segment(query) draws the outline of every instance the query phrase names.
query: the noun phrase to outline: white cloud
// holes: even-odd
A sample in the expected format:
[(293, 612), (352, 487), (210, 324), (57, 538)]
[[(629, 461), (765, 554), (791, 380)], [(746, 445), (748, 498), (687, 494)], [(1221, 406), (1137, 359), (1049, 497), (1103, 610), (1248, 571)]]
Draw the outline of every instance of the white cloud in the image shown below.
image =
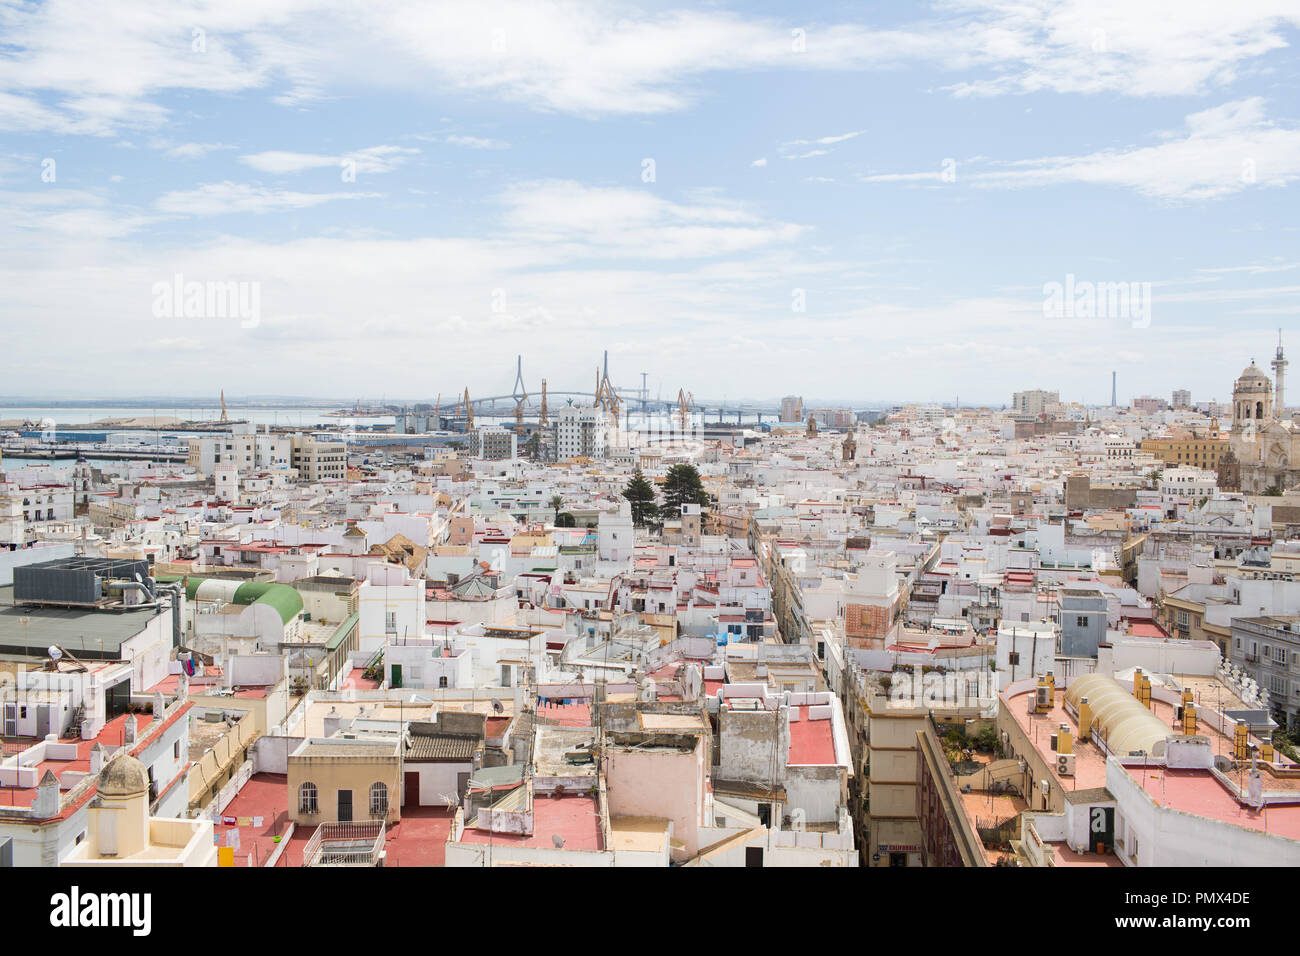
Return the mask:
[(958, 17), (969, 18), (979, 49), (974, 53), (980, 65), (994, 68), (991, 77), (959, 81), (950, 88), (960, 95), (985, 95), (1047, 91), (1062, 93), (1116, 93), (1128, 96), (1172, 96), (1197, 94), (1233, 83), (1242, 69), (1267, 53), (1286, 47), (1285, 28), (1300, 26), (1300, 8), (1288, 0), (1250, 0), (1238, 3), (1187, 3), (1182, 0), (1009, 0), (950, 0), (944, 7)]
[(225, 181), (220, 183), (203, 184), (195, 189), (172, 191), (161, 196), (153, 205), (161, 212), (180, 215), (209, 216), (233, 213), (256, 213), (309, 208), (336, 200), (366, 198), (377, 198), (379, 194), (346, 192), (326, 193), (301, 193)]
[(89, 190), (62, 188), (51, 188), (25, 192), (0, 193), (0, 218), (5, 228), (0, 234), (0, 248), (8, 247), (12, 251), (17, 244), (40, 246), (39, 239), (45, 237), (57, 248), (72, 240), (83, 242), (115, 239), (127, 236), (144, 226), (156, 222), (157, 218), (126, 209), (119, 211), (111, 210), (103, 195)]
[(479, 149), (508, 149), (510, 144), (500, 140), (453, 134), (446, 137), (446, 142), (451, 145), (461, 146), (466, 148)]
[[(869, 266), (882, 274), (898, 272), (895, 260), (835, 259), (812, 250), (797, 234), (746, 206), (704, 194), (673, 201), (648, 191), (544, 182), (518, 185), (504, 195), (484, 239), (459, 236), (402, 238), (344, 235), (271, 240), (234, 236), (156, 246), (118, 235), (133, 224), (113, 220), (100, 196), (63, 189), (19, 196), (23, 218), (15, 222), (12, 197), (0, 195), (0, 310), (15, 327), (41, 328), (42, 336), (16, 337), (10, 354), (10, 391), (35, 390), (66, 379), (69, 366), (112, 371), (80, 388), (182, 394), (232, 392), (362, 395), (401, 387), (415, 399), (451, 384), (482, 394), (505, 394), (513, 378), (513, 357), (492, 349), (505, 334), (526, 334), (525, 375), (531, 390), (545, 374), (552, 388), (587, 387), (601, 347), (631, 357), (618, 363), (624, 374), (651, 369), (650, 387), (671, 395), (682, 385), (770, 398), (791, 390), (863, 399), (926, 400), (959, 388), (964, 401), (1033, 386), (1043, 367), (1061, 370), (1053, 386), (1076, 398), (1107, 399), (1113, 363), (1150, 383), (1146, 355), (1178, 351), (1178, 385), (1220, 382), (1226, 395), (1236, 370), (1250, 358), (1237, 317), (1258, 314), (1264, 348), (1274, 340), (1272, 312), (1300, 299), (1300, 286), (1255, 287), (1243, 276), (1240, 290), (1162, 288), (1150, 329), (1134, 330), (1129, 322), (1043, 323), (1041, 286), (994, 295), (930, 290), (924, 299), (853, 271)], [(212, 320), (161, 324), (151, 316), (151, 286), (178, 273), (199, 279), (259, 281), (263, 319), (256, 330)], [(1215, 316), (1199, 326), (1175, 326), (1162, 310), (1169, 303), (1201, 304)], [(178, 341), (164, 364), (138, 345), (157, 336)], [(991, 385), (971, 370), (990, 367), (1022, 370)], [(808, 289), (809, 313), (791, 314), (791, 287)], [(358, 351), (357, 340), (389, 342), (392, 347)], [(101, 330), (109, 323), (136, 334), (104, 337)], [(327, 370), (347, 369), (347, 394)], [(505, 292), (505, 310), (492, 311), (495, 289)], [(739, 249), (734, 257), (717, 253), (720, 242)], [(706, 237), (679, 234), (695, 226), (710, 230)], [(718, 363), (724, 353), (744, 358), (740, 363)], [(88, 225), (108, 238), (81, 234)]]
[(665, 259), (720, 256), (793, 240), (803, 232), (803, 226), (764, 220), (743, 205), (715, 199), (686, 203), (673, 203), (645, 190), (588, 187), (572, 181), (545, 181), (514, 186), (500, 198), (505, 207), (504, 222), (517, 239), (540, 243), (575, 244), (587, 254), (602, 257), (616, 255), (650, 259)]
[[(1013, 189), (1077, 183), (1128, 188), (1150, 197), (1170, 201), (1198, 201), (1218, 199), (1252, 188), (1283, 186), (1300, 178), (1300, 129), (1279, 126), (1267, 119), (1263, 100), (1256, 96), (1187, 115), (1183, 133), (1163, 133), (1158, 145), (1105, 150), (1078, 156), (1055, 156), (1013, 161), (967, 161), (961, 179), (982, 188)], [(940, 181), (943, 171), (866, 174), (859, 181), (871, 183), (908, 183)]]
[(1283, 271), (1289, 271), (1300, 268), (1300, 262), (1277, 262), (1275, 263), (1239, 266), (1208, 268), (1199, 271), (1213, 274), (1248, 273), (1254, 275)]
[(859, 177), (860, 181), (872, 183), (907, 182), (940, 181), (943, 175), (939, 170), (929, 172), (895, 173), (866, 175)]
[[(959, 74), (951, 89), (959, 95), (1058, 91), (1146, 96), (1194, 94), (1230, 83), (1264, 56), (1285, 46), (1285, 28), (1300, 25), (1295, 0), (1192, 4), (1179, 0), (941, 0), (933, 17), (887, 30), (845, 22), (809, 28), (804, 52), (791, 50), (789, 22), (713, 9), (642, 10), (617, 0), (578, 4), (557, 0), (444, 0), (436, 5), (413, 0), (358, 6), (345, 0), (272, 0), (214, 5), (196, 0), (160, 7), (149, 0), (120, 0), (106, 19), (97, 0), (53, 0), (0, 7), (0, 29), (7, 47), (0, 69), (0, 129), (105, 134), (118, 126), (161, 126), (170, 112), (157, 100), (170, 91), (234, 94), (257, 90), (280, 104), (299, 104), (346, 90), (457, 91), (581, 115), (657, 113), (685, 108), (699, 95), (696, 83), (709, 73), (790, 70), (868, 71), (919, 63)], [(199, 51), (191, 31), (198, 22), (206, 32)]]
[(816, 139), (800, 139), (787, 142), (785, 146), (800, 145), (833, 145), (859, 136), (866, 132), (865, 130), (859, 130), (842, 134), (826, 136)]
[(222, 143), (208, 143), (190, 142), (171, 146), (165, 149), (163, 155), (168, 158), (188, 160), (201, 158), (211, 152), (237, 149), (237, 147)]
[(1186, 118), (1186, 132), (1179, 138), (1170, 138), (1156, 146), (1102, 151), (1086, 155), (1047, 157), (1004, 164), (1002, 168), (973, 173), (973, 179), (978, 185), (1006, 188), (1074, 183), (1128, 187), (1150, 197), (1176, 201), (1217, 199), (1259, 186), (1275, 188), (1300, 179), (1300, 130), (1276, 126), (1265, 118), (1263, 99), (1249, 98), (1192, 114)]
[(765, 156), (755, 160), (749, 164), (753, 167), (763, 167), (767, 166), (768, 162)]
[(310, 169), (329, 167), (338, 168), (342, 159), (335, 155), (309, 154), (284, 151), (266, 151), (261, 153), (240, 155), (238, 162), (260, 171), (275, 174), (297, 173)]
[(240, 162), (260, 171), (275, 174), (286, 174), (321, 168), (341, 168), (346, 161), (354, 164), (357, 173), (390, 173), (412, 156), (419, 153), (419, 149), (382, 145), (337, 155), (315, 154), (281, 151), (269, 151), (239, 156)]
[[(831, 150), (822, 147), (829, 147), (850, 140), (863, 134), (866, 130), (859, 130), (841, 134), (824, 136), (816, 139), (796, 139), (780, 144), (777, 148), (778, 153), (787, 160), (796, 160), (812, 158), (827, 155)], [(810, 146), (819, 147), (810, 150), (798, 151), (795, 147)]]

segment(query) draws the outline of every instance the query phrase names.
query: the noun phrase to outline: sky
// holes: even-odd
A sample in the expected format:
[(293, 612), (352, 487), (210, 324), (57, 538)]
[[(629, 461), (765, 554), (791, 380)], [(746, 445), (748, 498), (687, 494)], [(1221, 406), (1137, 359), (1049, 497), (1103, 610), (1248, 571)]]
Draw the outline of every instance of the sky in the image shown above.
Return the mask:
[(1293, 0), (944, 0), (932, 3), (652, 4), (542, 0), (133, 2), (0, 0), (0, 396), (278, 395), (422, 400), (511, 393), (520, 354), (527, 390), (590, 388), (604, 350), (616, 386), (659, 394), (742, 400), (797, 394), (826, 401), (1008, 403), (1013, 390), (1047, 387), (1069, 401), (1106, 404), (1115, 370), (1121, 399), (1190, 388), (1194, 400), (1229, 400), (1233, 380), (1253, 358), (1266, 366), (1282, 329), (1300, 359), (1300, 6)]

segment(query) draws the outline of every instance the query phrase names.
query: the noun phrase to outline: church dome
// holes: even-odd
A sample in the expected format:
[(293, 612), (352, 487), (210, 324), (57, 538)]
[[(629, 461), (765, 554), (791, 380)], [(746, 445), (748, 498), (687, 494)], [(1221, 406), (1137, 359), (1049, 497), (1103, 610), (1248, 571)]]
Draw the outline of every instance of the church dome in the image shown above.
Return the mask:
[(1238, 385), (1243, 385), (1249, 382), (1256, 382), (1269, 383), (1269, 379), (1265, 372), (1253, 361), (1245, 368), (1238, 380)]
[(98, 787), (99, 794), (106, 796), (128, 796), (147, 791), (149, 787), (148, 772), (141, 762), (126, 753), (113, 759), (101, 772)]

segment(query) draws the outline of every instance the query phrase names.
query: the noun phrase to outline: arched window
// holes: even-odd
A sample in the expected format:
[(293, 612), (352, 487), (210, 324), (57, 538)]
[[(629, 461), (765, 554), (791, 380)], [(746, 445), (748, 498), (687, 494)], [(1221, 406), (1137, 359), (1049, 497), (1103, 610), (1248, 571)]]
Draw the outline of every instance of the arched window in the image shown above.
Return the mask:
[(448, 677), (444, 675), (439, 677), (439, 688), (448, 688)]
[(299, 792), (299, 802), (300, 812), (307, 813), (314, 813), (318, 812), (318, 791), (316, 785), (311, 782), (305, 782), (300, 785)]
[(377, 782), (372, 784), (369, 791), (370, 799), (370, 816), (386, 816), (388, 812), (388, 788), (383, 782)]

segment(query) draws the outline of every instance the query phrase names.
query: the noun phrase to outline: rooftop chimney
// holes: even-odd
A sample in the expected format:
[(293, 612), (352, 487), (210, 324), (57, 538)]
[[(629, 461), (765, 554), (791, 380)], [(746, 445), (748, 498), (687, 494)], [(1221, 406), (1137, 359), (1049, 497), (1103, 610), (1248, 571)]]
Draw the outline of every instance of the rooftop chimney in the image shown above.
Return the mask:
[(48, 768), (37, 787), (36, 794), (31, 805), (34, 814), (39, 818), (48, 818), (57, 815), (59, 811), (59, 787), (58, 780)]

